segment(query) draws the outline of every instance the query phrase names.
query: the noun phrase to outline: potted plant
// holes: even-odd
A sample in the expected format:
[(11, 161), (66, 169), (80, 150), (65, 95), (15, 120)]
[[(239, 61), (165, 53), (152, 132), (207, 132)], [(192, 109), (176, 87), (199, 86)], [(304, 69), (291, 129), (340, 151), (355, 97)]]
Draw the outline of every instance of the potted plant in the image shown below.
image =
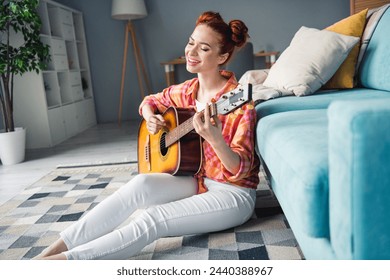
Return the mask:
[[(25, 148), (25, 128), (15, 128), (13, 109), (13, 94), (14, 76), (33, 71), (38, 72), (45, 68), (46, 61), (49, 59), (49, 47), (40, 41), (41, 20), (37, 11), (39, 0), (1, 0), (0, 13), (0, 73), (1, 77), (0, 98), (2, 115), (4, 128), (4, 132), (0, 133), (0, 157), (3, 165), (10, 164), (14, 164), (24, 160)], [(22, 144), (23, 148), (12, 148), (13, 144)], [(16, 158), (12, 158), (13, 149), (16, 151)], [(20, 140), (15, 140), (19, 136), (23, 138)], [(29, 95), (26, 91), (26, 99)], [(18, 38), (21, 40), (14, 40)]]

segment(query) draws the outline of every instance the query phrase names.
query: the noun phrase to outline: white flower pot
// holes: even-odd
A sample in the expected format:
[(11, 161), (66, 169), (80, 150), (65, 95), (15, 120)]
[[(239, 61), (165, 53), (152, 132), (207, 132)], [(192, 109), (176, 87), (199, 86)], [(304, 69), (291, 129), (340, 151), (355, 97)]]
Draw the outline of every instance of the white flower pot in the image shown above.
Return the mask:
[(0, 132), (0, 158), (3, 165), (11, 165), (19, 163), (24, 161), (25, 155), (26, 130), (27, 129), (21, 128), (15, 128), (15, 132)]

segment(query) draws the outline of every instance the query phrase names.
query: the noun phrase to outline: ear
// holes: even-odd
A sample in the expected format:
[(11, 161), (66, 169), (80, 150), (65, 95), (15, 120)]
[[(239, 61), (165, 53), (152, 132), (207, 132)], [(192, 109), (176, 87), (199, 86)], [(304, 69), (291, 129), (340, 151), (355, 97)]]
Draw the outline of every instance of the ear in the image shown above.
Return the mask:
[(229, 53), (227, 53), (219, 55), (219, 65), (223, 65), (225, 63), (229, 56)]

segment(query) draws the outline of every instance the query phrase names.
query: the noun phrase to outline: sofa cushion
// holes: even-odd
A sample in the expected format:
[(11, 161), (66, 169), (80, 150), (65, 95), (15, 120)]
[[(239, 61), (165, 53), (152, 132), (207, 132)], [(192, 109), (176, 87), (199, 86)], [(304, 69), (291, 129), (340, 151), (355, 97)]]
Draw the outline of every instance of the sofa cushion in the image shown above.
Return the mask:
[(329, 237), (328, 184), (328, 148), (327, 125), (327, 110), (321, 110), (301, 110), (272, 114), (260, 119), (257, 125), (257, 148), (271, 175), (274, 183), (272, 187), (277, 197), (284, 197), (280, 200), (288, 204), (287, 207), (294, 213), (289, 213), (297, 221), (304, 232), (313, 237)]
[(386, 4), (378, 8), (368, 10), (365, 28), (361, 38), (361, 44), (360, 48), (357, 62), (356, 69), (357, 71), (359, 69), (362, 59), (363, 58), (368, 44), (372, 35), (375, 30), (377, 24), (380, 20), (382, 16), (390, 6), (390, 4)]
[(299, 97), (293, 96), (289, 96), (272, 99), (261, 103), (256, 106), (257, 117), (261, 118), (271, 114), (288, 111), (312, 109), (326, 109), (332, 101), (339, 100), (353, 100), (389, 97), (389, 92), (370, 89), (358, 88), (353, 89), (347, 89), (338, 91), (334, 90), (322, 91), (313, 95)]
[(359, 41), (359, 37), (348, 36), (325, 30), (320, 30), (313, 28), (308, 28), (303, 26), (298, 31), (285, 51), (280, 56), (276, 62), (271, 68), (267, 77), (263, 85), (267, 87), (275, 88), (293, 93), (298, 96), (307, 95), (316, 91), (328, 81), (333, 75), (347, 56), (352, 48)]
[(390, 81), (389, 77), (390, 69), (390, 38), (388, 29), (390, 25), (390, 9), (389, 6), (382, 16), (375, 29), (368, 44), (361, 62), (359, 72), (360, 83), (363, 87), (390, 91)]
[[(335, 88), (353, 88), (355, 84), (354, 80), (355, 74), (355, 67), (357, 63), (358, 56), (360, 48), (360, 43), (357, 43), (350, 52), (347, 57), (332, 77), (323, 87), (328, 89)], [(355, 36), (360, 38), (363, 33), (366, 21), (366, 17), (368, 9), (365, 10), (350, 16), (326, 28), (326, 30), (335, 32), (346, 35)]]

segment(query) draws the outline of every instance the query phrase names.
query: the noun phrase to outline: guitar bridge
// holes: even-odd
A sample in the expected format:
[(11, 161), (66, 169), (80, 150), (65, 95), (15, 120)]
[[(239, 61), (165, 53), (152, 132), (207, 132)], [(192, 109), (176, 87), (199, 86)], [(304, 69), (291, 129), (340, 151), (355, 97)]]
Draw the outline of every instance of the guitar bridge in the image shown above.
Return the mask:
[(144, 148), (144, 159), (147, 164), (148, 170), (149, 171), (151, 171), (151, 166), (150, 157), (151, 159), (150, 152), (151, 152), (150, 149), (150, 135), (147, 135)]

